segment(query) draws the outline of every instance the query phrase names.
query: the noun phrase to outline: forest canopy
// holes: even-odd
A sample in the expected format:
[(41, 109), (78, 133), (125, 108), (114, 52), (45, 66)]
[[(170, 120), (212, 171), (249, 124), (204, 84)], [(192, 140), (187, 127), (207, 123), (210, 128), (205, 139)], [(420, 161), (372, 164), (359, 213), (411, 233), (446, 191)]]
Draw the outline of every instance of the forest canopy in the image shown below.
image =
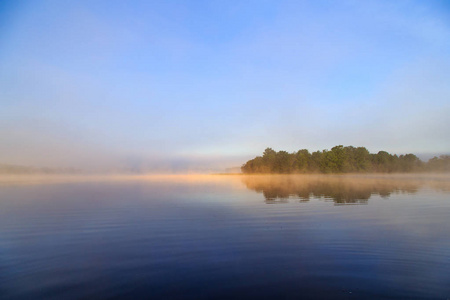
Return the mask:
[(415, 154), (395, 155), (382, 150), (375, 154), (370, 153), (365, 147), (344, 146), (340, 145), (334, 147), (330, 150), (323, 150), (310, 153), (307, 149), (298, 150), (297, 152), (289, 153), (286, 151), (276, 151), (271, 148), (265, 148), (262, 156), (258, 156), (246, 162), (241, 168), (242, 173), (276, 173), (280, 174), (299, 173), (367, 173), (371, 172), (382, 173), (428, 172), (450, 172), (450, 155), (444, 155), (435, 157), (426, 162), (421, 161)]

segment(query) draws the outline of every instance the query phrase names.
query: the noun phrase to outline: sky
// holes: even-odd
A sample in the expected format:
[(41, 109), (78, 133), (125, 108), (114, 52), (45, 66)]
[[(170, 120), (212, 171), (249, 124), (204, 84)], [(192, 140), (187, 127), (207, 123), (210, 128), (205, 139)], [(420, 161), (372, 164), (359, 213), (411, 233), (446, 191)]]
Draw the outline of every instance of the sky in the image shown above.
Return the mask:
[(365, 146), (370, 152), (411, 153), (426, 155), (450, 153), (450, 3), (446, 1), (290, 1), (277, 0), (233, 1), (64, 1), (1, 1), (0, 6), (0, 163), (54, 167), (72, 167), (85, 169), (182, 170), (219, 170), (240, 165), (269, 147), (290, 152), (305, 148), (313, 151), (331, 148), (336, 145)]

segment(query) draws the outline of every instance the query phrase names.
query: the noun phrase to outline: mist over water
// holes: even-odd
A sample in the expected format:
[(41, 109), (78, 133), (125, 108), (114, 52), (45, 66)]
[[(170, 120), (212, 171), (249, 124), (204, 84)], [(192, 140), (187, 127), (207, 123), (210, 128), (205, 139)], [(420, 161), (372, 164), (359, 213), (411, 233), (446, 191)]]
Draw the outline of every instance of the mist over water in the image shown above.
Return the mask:
[(297, 176), (293, 175), (254, 176), (154, 175), (153, 176), (37, 177), (4, 182), (0, 187), (0, 296), (7, 299), (75, 299), (90, 298), (103, 299), (136, 298), (168, 299), (292, 298), (437, 299), (447, 299), (450, 294), (450, 240), (449, 236), (450, 185), (448, 176), (438, 175)]

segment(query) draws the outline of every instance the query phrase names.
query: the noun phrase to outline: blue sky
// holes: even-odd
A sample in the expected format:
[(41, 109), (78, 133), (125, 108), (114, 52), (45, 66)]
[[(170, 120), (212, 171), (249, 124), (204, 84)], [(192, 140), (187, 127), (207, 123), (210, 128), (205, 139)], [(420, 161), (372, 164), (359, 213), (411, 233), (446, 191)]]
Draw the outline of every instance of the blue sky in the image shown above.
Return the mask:
[(266, 147), (291, 151), (306, 148), (313, 151), (330, 148), (337, 144), (365, 146), (372, 152), (383, 150), (395, 153), (450, 153), (450, 6), (447, 1), (260, 1), (1, 1), (0, 10), (0, 162), (44, 166), (72, 166), (84, 168), (118, 168), (127, 167), (214, 170), (238, 165), (262, 152)]

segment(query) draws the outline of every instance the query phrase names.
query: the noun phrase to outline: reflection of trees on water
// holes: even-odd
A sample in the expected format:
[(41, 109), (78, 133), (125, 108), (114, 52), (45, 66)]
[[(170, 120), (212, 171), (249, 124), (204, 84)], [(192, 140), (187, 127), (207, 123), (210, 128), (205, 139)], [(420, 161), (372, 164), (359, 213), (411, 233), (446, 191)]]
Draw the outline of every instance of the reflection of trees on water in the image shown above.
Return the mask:
[(349, 177), (304, 176), (288, 175), (278, 175), (260, 176), (243, 176), (242, 179), (247, 188), (263, 194), (268, 204), (284, 203), (288, 203), (290, 199), (296, 199), (300, 202), (307, 202), (312, 198), (319, 198), (332, 201), (337, 205), (356, 204), (367, 204), (372, 195), (378, 195), (385, 198), (389, 197), (393, 193), (408, 193), (412, 194), (417, 192), (421, 185), (420, 183), (403, 180), (380, 179)]

